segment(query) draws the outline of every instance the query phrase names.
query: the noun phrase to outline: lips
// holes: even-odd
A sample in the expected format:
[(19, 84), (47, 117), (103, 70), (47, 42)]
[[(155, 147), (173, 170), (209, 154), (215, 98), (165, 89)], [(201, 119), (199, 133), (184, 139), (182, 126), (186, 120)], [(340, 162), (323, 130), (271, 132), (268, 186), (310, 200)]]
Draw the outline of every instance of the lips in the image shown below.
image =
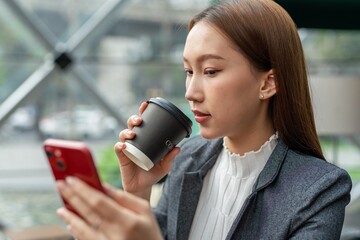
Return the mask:
[(194, 116), (195, 116), (195, 120), (199, 123), (202, 123), (209, 119), (211, 116), (212, 115), (201, 112), (197, 110), (193, 110)]

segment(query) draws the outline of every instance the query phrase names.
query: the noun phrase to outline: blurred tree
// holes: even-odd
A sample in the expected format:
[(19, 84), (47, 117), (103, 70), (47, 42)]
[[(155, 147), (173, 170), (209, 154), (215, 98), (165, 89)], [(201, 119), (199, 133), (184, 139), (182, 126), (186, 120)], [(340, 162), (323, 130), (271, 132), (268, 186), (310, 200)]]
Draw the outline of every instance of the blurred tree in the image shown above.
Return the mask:
[(310, 30), (309, 36), (304, 42), (304, 47), (306, 54), (307, 58), (311, 61), (329, 62), (350, 61), (359, 61), (360, 59), (359, 55), (360, 49), (360, 32), (354, 31), (344, 31), (322, 30)]
[(109, 146), (102, 151), (100, 155), (100, 159), (98, 164), (97, 165), (97, 169), (98, 167), (100, 177), (102, 182), (106, 182), (113, 186), (118, 188), (122, 188), (121, 176), (119, 166), (118, 160), (116, 156), (114, 151), (113, 146)]

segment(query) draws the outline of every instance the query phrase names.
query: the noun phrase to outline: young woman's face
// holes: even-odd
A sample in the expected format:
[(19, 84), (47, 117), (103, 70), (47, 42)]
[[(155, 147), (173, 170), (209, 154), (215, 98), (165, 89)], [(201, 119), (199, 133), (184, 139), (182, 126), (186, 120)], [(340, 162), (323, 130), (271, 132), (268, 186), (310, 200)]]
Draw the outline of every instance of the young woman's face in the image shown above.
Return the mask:
[(205, 22), (199, 22), (193, 27), (189, 33), (185, 44), (184, 53), (184, 68), (187, 75), (186, 80), (186, 92), (185, 97), (189, 102), (195, 116), (195, 120), (199, 123), (201, 135), (206, 138), (214, 138), (226, 136), (231, 137), (243, 137), (255, 131), (259, 126), (259, 118), (261, 102), (259, 98), (261, 86), (261, 79), (265, 73), (257, 73), (251, 66), (249, 62), (237, 49), (234, 43), (230, 40), (216, 28)]

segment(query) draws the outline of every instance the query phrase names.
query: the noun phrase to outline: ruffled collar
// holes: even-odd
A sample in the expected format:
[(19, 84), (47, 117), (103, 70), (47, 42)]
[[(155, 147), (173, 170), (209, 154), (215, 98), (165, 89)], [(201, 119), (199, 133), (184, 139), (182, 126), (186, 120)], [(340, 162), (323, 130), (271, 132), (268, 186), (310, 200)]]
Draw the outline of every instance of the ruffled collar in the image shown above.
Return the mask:
[(242, 155), (235, 153), (231, 152), (226, 145), (226, 142), (224, 138), (223, 142), (223, 146), (225, 150), (225, 151), (229, 156), (234, 157), (245, 158), (249, 155), (258, 155), (265, 151), (269, 150), (272, 152), (277, 143), (278, 136), (278, 132), (276, 132), (257, 150), (255, 151), (251, 151), (247, 152)]
[(254, 151), (247, 152), (242, 155), (230, 152), (225, 143), (225, 139), (223, 142), (224, 149), (218, 158), (223, 159), (219, 163), (219, 167), (225, 171), (224, 173), (242, 178), (247, 178), (251, 176), (256, 178), (260, 172), (264, 167), (271, 154), (275, 148), (278, 142), (278, 134), (274, 133), (258, 150)]

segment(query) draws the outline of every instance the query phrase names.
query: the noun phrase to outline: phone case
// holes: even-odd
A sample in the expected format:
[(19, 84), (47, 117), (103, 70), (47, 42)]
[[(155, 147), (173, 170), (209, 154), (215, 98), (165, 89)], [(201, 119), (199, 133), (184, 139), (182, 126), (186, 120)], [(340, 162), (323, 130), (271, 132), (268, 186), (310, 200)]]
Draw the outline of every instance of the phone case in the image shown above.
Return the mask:
[[(44, 150), (46, 154), (55, 180), (64, 180), (68, 176), (73, 176), (78, 178), (82, 180), (94, 188), (104, 193), (99, 176), (90, 151), (86, 144), (82, 142), (72, 141), (66, 140), (50, 139), (46, 139), (43, 144)], [(65, 207), (72, 211), (76, 213), (76, 211), (62, 198)]]

